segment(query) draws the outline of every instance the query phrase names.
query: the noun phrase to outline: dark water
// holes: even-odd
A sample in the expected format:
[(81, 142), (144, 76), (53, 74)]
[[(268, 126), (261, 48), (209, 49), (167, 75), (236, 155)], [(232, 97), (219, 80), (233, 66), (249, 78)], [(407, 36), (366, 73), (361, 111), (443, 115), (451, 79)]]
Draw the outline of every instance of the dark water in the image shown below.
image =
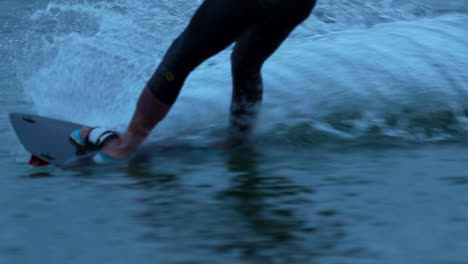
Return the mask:
[(200, 1), (0, 1), (0, 137), (5, 141), (0, 146), (0, 263), (385, 263), (467, 263), (468, 257), (468, 163), (466, 135), (467, 57), (466, 3), (462, 1), (376, 1), (371, 3), (354, 1), (322, 1), (311, 18), (298, 29), (265, 67), (266, 94), (260, 122), (251, 146), (228, 152), (192, 147), (222, 138), (227, 117), (229, 86), (228, 52), (223, 53), (201, 66), (188, 81), (179, 101), (165, 122), (157, 128), (147, 147), (156, 144), (148, 160), (128, 167), (63, 170), (50, 167), (37, 169), (26, 166), (28, 155), (17, 140), (7, 119), (9, 111), (25, 111), (92, 124), (124, 125), (133, 110), (133, 101), (164, 50)]
[(56, 169), (30, 169), (21, 164), (10, 161), (1, 180), (2, 186), (1, 199), (2, 215), (1, 256), (4, 263), (34, 263), (38, 257), (49, 263), (75, 263), (99, 261), (123, 263), (131, 262), (144, 263), (198, 263), (222, 261), (228, 263), (407, 263), (464, 263), (467, 250), (467, 215), (468, 199), (465, 194), (468, 181), (464, 148), (457, 145), (446, 145), (401, 149), (333, 150), (322, 148), (311, 150), (292, 148), (247, 148), (227, 153), (172, 153), (129, 168), (64, 171)]

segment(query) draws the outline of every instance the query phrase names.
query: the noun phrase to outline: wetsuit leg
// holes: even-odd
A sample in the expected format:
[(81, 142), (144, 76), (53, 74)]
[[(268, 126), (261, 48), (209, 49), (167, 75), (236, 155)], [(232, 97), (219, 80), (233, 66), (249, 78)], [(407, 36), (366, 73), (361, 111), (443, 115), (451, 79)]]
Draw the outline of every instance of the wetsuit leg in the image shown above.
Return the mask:
[(271, 56), (296, 26), (308, 17), (312, 10), (316, 2), (315, 0), (263, 0), (265, 7), (270, 11), (269, 18), (256, 25), (239, 39), (236, 44), (231, 58), (232, 62), (233, 90), (231, 106), (230, 126), (229, 133), (232, 141), (236, 142), (243, 141), (249, 133), (256, 118), (261, 103), (263, 86), (262, 82), (261, 69), (267, 58)]
[(257, 1), (251, 0), (206, 0), (197, 10), (188, 26), (185, 30), (171, 45), (158, 68), (149, 81), (148, 85), (154, 96), (162, 102), (170, 106), (174, 103), (186, 78), (188, 77), (189, 73), (205, 60), (224, 49), (241, 36), (248, 28), (261, 19), (263, 10)]

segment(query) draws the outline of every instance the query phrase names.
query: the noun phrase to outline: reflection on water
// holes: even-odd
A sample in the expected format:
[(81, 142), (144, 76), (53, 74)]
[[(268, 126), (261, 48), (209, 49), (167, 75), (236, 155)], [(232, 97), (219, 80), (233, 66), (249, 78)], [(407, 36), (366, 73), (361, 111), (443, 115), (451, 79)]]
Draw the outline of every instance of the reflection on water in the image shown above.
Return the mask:
[[(179, 175), (168, 173), (153, 173), (142, 167), (129, 169), (137, 181), (124, 187), (143, 190), (138, 200), (145, 208), (136, 215), (137, 220), (151, 229), (140, 238), (146, 241), (161, 244), (168, 250), (176, 250), (189, 256), (198, 251), (223, 255), (248, 260), (257, 263), (309, 263), (314, 257), (329, 253), (344, 236), (343, 225), (336, 221), (336, 210), (317, 211), (313, 198), (315, 193), (313, 189), (294, 183), (288, 176), (268, 175), (264, 156), (252, 148), (247, 147), (235, 151), (209, 157), (211, 163), (193, 167), (193, 176)], [(199, 179), (194, 186), (187, 185), (188, 177), (200, 177), (210, 175), (210, 181), (227, 181), (218, 189), (217, 183), (203, 184)], [(212, 171), (224, 171), (213, 175)], [(213, 158), (217, 158), (219, 162), (213, 162)], [(220, 167), (213, 168), (213, 163)], [(203, 152), (197, 151), (196, 156)], [(191, 161), (190, 157), (183, 158)]]
[[(14, 175), (0, 178), (2, 189), (0, 203), (2, 210), (0, 221), (6, 225), (0, 234), (0, 263), (30, 263), (15, 260), (45, 255), (53, 263), (65, 263), (69, 256), (79, 256), (76, 263), (88, 263), (92, 260), (103, 259), (112, 264), (123, 259), (125, 263), (261, 263), (418, 263), (444, 263), (465, 260), (467, 231), (466, 226), (466, 157), (464, 147), (441, 145), (416, 149), (373, 149), (357, 151), (332, 151), (321, 148), (314, 151), (275, 145), (275, 149), (264, 146), (247, 147), (230, 152), (183, 146), (154, 148), (153, 157), (127, 168), (98, 168), (64, 171), (53, 168), (34, 170), (21, 169), (23, 164), (11, 165), (9, 171), (15, 171)], [(436, 251), (448, 243), (452, 249)], [(440, 262), (428, 261), (436, 256)]]

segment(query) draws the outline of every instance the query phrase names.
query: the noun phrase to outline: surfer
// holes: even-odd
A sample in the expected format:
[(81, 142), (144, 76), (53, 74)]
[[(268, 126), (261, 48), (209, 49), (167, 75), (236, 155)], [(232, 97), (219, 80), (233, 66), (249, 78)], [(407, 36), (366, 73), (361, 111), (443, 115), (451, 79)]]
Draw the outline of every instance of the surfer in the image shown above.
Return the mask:
[(88, 142), (101, 146), (101, 159), (108, 160), (126, 160), (134, 153), (154, 128), (166, 115), (175, 102), (184, 83), (189, 74), (202, 62), (226, 48), (233, 43), (235, 43), (231, 58), (232, 67), (233, 89), (230, 111), (230, 121), (226, 146), (235, 146), (245, 142), (254, 124), (262, 98), (262, 83), (261, 68), (264, 63), (276, 50), (296, 26), (305, 20), (310, 14), (317, 0), (205, 0), (195, 13), (186, 29), (175, 40), (167, 51), (162, 61), (143, 90), (138, 100), (135, 112), (126, 131), (120, 135), (101, 129), (92, 129), (85, 126), (73, 136), (75, 140)]

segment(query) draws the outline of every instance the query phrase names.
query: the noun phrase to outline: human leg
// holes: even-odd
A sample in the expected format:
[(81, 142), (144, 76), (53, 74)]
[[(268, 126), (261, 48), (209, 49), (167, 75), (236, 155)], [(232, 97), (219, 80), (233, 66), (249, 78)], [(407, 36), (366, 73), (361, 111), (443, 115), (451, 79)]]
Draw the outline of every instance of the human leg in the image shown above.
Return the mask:
[(250, 133), (259, 110), (262, 98), (263, 87), (261, 71), (262, 66), (267, 59), (275, 52), (295, 27), (308, 17), (315, 4), (315, 0), (298, 0), (291, 6), (291, 0), (289, 2), (278, 0), (273, 1), (269, 0), (264, 0), (265, 8), (271, 9), (270, 18), (255, 26), (238, 40), (234, 49), (231, 60), (232, 64), (233, 89), (232, 100), (231, 99), (229, 134), (230, 140), (235, 144), (243, 142)]
[[(156, 124), (163, 119), (176, 99), (189, 73), (203, 61), (227, 47), (260, 18), (258, 14), (259, 6), (256, 1), (248, 0), (206, 0), (197, 11), (186, 29), (173, 43), (167, 52), (158, 68), (149, 81), (139, 98), (136, 109), (126, 132), (121, 135), (118, 139), (110, 141), (103, 147), (102, 151), (114, 158), (124, 159), (131, 155), (145, 139)], [(84, 128), (81, 133), (84, 138), (90, 129)]]

